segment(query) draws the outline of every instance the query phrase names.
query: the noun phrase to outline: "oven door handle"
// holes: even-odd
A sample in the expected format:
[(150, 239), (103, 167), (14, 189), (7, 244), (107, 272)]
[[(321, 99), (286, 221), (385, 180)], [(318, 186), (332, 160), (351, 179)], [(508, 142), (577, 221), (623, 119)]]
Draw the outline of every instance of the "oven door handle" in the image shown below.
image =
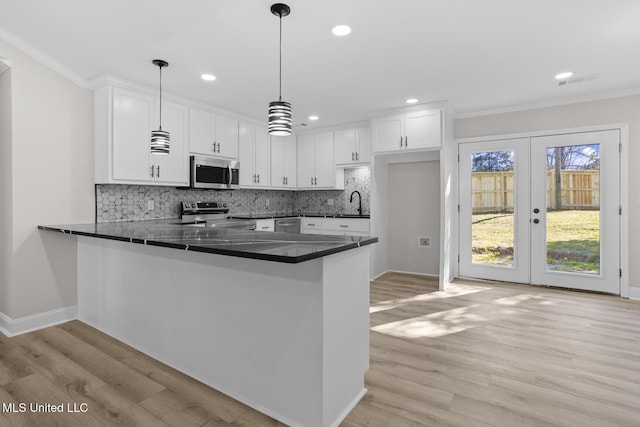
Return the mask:
[(228, 171), (228, 184), (230, 188), (232, 184), (232, 169), (230, 165), (227, 165)]

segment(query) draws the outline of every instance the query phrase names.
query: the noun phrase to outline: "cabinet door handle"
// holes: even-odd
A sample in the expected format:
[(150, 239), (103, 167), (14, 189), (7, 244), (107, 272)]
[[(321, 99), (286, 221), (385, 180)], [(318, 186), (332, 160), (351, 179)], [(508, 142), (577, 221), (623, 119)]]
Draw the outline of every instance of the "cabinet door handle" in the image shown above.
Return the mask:
[(403, 138), (401, 135), (400, 140), (400, 148), (404, 147), (403, 146)]
[(341, 228), (347, 228), (350, 226), (346, 225), (341, 225), (343, 224), (339, 225)]
[(285, 182), (286, 178), (284, 176), (282, 180), (283, 185), (285, 185), (286, 181)]
[(154, 171), (154, 167), (152, 164), (151, 169), (151, 177), (154, 178), (155, 176)]
[(285, 177), (285, 184), (288, 185), (288, 177)]
[(256, 175), (254, 174), (252, 178), (254, 183), (256, 182)]
[(313, 184), (313, 177), (310, 178), (311, 184), (312, 186)]
[(356, 157), (356, 161), (359, 161), (359, 153), (357, 152), (355, 153)]
[(260, 181), (260, 177), (258, 173), (257, 175), (257, 181), (259, 184)]
[(408, 144), (408, 136), (405, 136), (405, 148), (407, 148)]
[(355, 159), (355, 154), (356, 153), (352, 152), (352, 161), (356, 160)]
[(157, 168), (157, 178), (160, 178), (160, 167), (159, 165), (155, 168)]

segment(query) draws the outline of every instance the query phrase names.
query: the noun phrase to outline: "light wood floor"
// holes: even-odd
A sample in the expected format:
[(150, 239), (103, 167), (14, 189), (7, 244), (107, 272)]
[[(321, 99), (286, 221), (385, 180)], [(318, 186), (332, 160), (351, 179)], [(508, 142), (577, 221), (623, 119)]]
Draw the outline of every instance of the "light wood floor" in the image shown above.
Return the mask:
[[(528, 286), (458, 281), (445, 292), (438, 292), (435, 280), (392, 272), (371, 283), (371, 365), (365, 381), (369, 392), (346, 419), (342, 426), (467, 426), (640, 426), (640, 302), (609, 296)], [(81, 323), (76, 321), (9, 339), (0, 334), (0, 402), (88, 403), (88, 413), (9, 414), (0, 412), (0, 426), (206, 426), (268, 426), (281, 424)]]

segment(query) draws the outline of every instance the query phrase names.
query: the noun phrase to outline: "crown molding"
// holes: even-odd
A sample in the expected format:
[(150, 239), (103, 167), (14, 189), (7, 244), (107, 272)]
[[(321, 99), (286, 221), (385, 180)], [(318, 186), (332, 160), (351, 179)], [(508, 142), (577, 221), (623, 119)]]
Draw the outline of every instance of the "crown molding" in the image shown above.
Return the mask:
[(74, 72), (35, 47), (0, 26), (0, 38), (12, 46), (58, 73), (80, 87), (87, 89), (91, 89), (89, 83)]
[(430, 110), (445, 109), (447, 106), (447, 100), (440, 100), (426, 103), (415, 104), (387, 109), (368, 112), (367, 115), (370, 119), (392, 115), (401, 114), (419, 111)]
[(621, 90), (588, 95), (559, 99), (550, 101), (509, 106), (492, 109), (474, 111), (470, 112), (463, 112), (455, 114), (454, 119), (461, 119), (501, 114), (547, 108), (601, 100), (617, 98), (636, 95), (640, 94), (640, 87)]

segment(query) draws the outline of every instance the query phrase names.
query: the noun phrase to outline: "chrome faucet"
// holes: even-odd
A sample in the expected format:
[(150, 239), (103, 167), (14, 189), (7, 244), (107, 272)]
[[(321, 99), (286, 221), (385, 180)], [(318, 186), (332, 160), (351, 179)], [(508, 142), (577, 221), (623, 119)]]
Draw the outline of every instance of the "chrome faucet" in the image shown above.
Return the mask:
[(359, 215), (362, 215), (362, 198), (360, 192), (356, 190), (357, 191), (353, 191), (350, 196), (350, 203), (352, 203), (354, 194), (357, 194), (359, 199), (359, 206), (357, 210)]

